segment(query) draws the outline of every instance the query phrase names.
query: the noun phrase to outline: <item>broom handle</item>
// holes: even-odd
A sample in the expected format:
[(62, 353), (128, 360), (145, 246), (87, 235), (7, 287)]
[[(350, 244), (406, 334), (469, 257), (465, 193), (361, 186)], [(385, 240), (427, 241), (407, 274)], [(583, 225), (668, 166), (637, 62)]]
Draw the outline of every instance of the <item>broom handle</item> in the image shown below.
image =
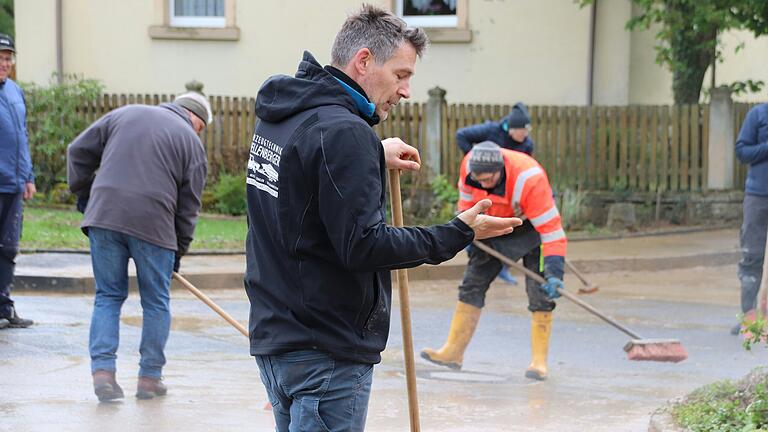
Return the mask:
[(591, 289), (591, 288), (596, 287), (595, 285), (588, 281), (574, 265), (566, 258), (564, 260), (565, 264), (569, 271), (573, 273), (585, 286)]
[(249, 337), (248, 331), (242, 325), (226, 312), (222, 309), (208, 297), (177, 272), (173, 272), (173, 278), (180, 282), (181, 284), (218, 314), (233, 326), (245, 336)]
[[(594, 315), (628, 335), (634, 339), (644, 339), (633, 331), (604, 314), (566, 290), (557, 288), (558, 293), (567, 298)], [(488, 246), (476, 240), (472, 244), (490, 255), (500, 260), (505, 264), (520, 270), (537, 282), (544, 285), (547, 281), (540, 275), (532, 271), (517, 263), (508, 257)]]
[[(420, 430), (417, 390), (415, 376), (415, 364), (413, 352), (413, 341), (411, 329), (411, 323), (407, 272), (406, 268), (396, 270), (398, 285), (402, 333), (403, 337), (403, 351), (405, 360), (410, 426), (411, 432), (419, 432)], [(393, 223), (394, 227), (403, 227), (402, 205), (399, 169), (389, 169), (390, 194)]]

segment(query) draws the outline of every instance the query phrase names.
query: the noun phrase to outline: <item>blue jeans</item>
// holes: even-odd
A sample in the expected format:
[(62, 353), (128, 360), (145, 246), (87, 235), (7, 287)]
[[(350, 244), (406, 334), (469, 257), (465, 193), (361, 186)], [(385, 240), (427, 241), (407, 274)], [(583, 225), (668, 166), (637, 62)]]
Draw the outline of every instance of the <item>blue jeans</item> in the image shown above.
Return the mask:
[(140, 345), (140, 364), (139, 376), (161, 378), (162, 368), (165, 364), (164, 348), (169, 335), (171, 319), (170, 306), (170, 282), (174, 262), (175, 252), (152, 244), (127, 234), (105, 229), (89, 227), (89, 235), (92, 263), (96, 285), (96, 292), (90, 330), (89, 348), (92, 372), (99, 370), (116, 371), (116, 354), (119, 343), (119, 324), (121, 307), (128, 295), (128, 261), (131, 257), (135, 263), (143, 313), (142, 333)]
[(373, 365), (335, 359), (326, 353), (317, 351), (296, 351), (277, 355), (268, 355), (256, 356), (262, 379), (272, 406), (278, 432), (330, 431), (364, 431), (373, 373)]
[(10, 286), (13, 279), (15, 263), (15, 258), (17, 254), (22, 224), (22, 216), (23, 212), (22, 199), (22, 192), (17, 193), (0, 193), (0, 318), (7, 318), (11, 317), (14, 304), (10, 296)]

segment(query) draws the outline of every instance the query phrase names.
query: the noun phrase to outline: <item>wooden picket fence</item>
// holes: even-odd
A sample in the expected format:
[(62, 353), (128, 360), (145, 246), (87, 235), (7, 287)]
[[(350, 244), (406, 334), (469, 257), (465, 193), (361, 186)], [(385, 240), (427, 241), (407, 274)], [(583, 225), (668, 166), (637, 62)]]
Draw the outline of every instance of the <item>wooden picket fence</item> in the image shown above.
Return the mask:
[[(233, 173), (244, 171), (247, 163), (249, 148), (255, 123), (255, 116), (254, 112), (255, 98), (237, 97), (210, 96), (210, 101), (213, 114), (213, 121), (205, 130), (201, 138), (206, 149), (209, 163), (209, 174), (215, 178), (222, 171)], [(174, 95), (169, 94), (105, 94), (94, 103), (83, 107), (79, 112), (83, 115), (89, 124), (108, 112), (118, 107), (129, 104), (146, 104), (153, 105), (173, 101)]]
[[(706, 190), (709, 131), (709, 105), (701, 104), (669, 106), (531, 106), (532, 128), (531, 136), (536, 145), (534, 155), (545, 168), (553, 184), (559, 188), (571, 187), (586, 190), (697, 191)], [(208, 156), (211, 175), (216, 176), (221, 171), (238, 172), (244, 169), (255, 122), (254, 98), (210, 96), (214, 120), (206, 129), (203, 140)], [(445, 103), (442, 108), (441, 161), (439, 172), (452, 182), (457, 178), (462, 152), (457, 148), (455, 136), (458, 128), (501, 118), (512, 108), (507, 105)], [(426, 103), (401, 103), (392, 110), (388, 120), (376, 126), (375, 130), (381, 138), (398, 137), (419, 149), (425, 159)], [(81, 112), (89, 123), (116, 107), (131, 103), (154, 104), (171, 101), (174, 95), (127, 95), (105, 94), (95, 103), (83, 108)], [(752, 104), (735, 104), (735, 135)], [(743, 185), (746, 168), (736, 161), (736, 189)]]

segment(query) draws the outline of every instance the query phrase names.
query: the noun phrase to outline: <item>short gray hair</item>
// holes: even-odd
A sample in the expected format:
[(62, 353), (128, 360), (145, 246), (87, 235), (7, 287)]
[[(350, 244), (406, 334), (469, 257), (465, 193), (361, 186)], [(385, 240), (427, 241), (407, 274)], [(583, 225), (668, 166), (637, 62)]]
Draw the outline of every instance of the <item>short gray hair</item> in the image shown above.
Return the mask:
[(368, 4), (363, 4), (362, 8), (357, 12), (349, 16), (336, 36), (332, 49), (331, 56), (332, 64), (336, 66), (345, 67), (360, 49), (369, 48), (377, 64), (381, 64), (387, 61), (404, 42), (411, 43), (419, 58), (428, 45), (428, 39), (423, 29), (410, 27), (399, 17), (381, 8)]

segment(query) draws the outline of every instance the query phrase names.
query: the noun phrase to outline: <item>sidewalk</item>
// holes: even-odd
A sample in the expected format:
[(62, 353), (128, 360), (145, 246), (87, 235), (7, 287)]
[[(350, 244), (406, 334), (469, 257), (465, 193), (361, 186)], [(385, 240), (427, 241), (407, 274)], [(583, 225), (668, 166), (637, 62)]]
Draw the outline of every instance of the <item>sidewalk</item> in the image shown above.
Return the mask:
[[(616, 271), (661, 270), (702, 266), (718, 266), (736, 263), (740, 256), (738, 241), (739, 229), (718, 229), (718, 230), (601, 240), (579, 240), (569, 242), (568, 258), (577, 268), (587, 273)], [(25, 290), (79, 293), (93, 292), (94, 287), (90, 256), (85, 254), (55, 253), (37, 253), (18, 256), (14, 282), (14, 290)], [(182, 260), (181, 273), (196, 285), (209, 288), (242, 289), (245, 264), (245, 255), (191, 255)], [(408, 270), (410, 280), (442, 279), (461, 279), (468, 256), (462, 251), (453, 259), (436, 266), (426, 265)], [(131, 265), (132, 287), (135, 290), (134, 271)], [(174, 282), (174, 288), (183, 288)]]

